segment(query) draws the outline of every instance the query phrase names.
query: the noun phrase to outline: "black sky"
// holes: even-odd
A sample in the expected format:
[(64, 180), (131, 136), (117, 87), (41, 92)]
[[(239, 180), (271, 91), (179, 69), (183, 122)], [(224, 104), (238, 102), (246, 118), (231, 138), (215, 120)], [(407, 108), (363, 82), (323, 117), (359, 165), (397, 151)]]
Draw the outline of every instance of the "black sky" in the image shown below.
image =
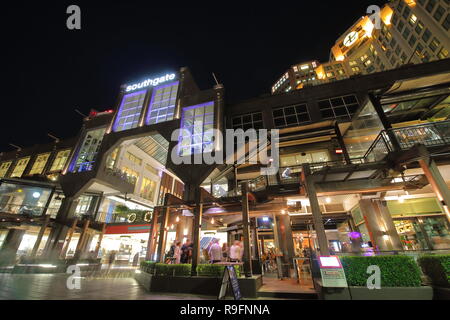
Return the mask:
[[(330, 49), (336, 39), (364, 13), (369, 5), (387, 2), (374, 0), (320, 1), (212, 1), (204, 2), (184, 1), (180, 3), (172, 1), (73, 1), (68, 1), (2, 2), (1, 13), (2, 53), (2, 78), (3, 96), (1, 100), (2, 126), (0, 137), (0, 151), (11, 150), (9, 142), (23, 147), (50, 141), (46, 134), (50, 132), (61, 138), (73, 137), (79, 130), (82, 118), (74, 112), (75, 108), (87, 114), (92, 107), (102, 111), (113, 107), (120, 85), (188, 66), (201, 88), (206, 89), (214, 85), (212, 71), (226, 87), (227, 101), (236, 101), (268, 93), (273, 82), (292, 64), (313, 59), (327, 62)], [(79, 32), (66, 29), (66, 8), (72, 4), (80, 5), (82, 13), (82, 28)]]

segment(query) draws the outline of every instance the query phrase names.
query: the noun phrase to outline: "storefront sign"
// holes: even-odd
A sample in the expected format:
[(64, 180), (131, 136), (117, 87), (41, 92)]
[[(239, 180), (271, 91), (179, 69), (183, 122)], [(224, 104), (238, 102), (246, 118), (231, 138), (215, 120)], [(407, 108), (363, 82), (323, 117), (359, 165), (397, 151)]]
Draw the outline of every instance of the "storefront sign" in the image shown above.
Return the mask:
[(150, 224), (144, 224), (142, 225), (123, 225), (107, 226), (105, 234), (129, 234), (146, 233), (150, 232)]
[(130, 92), (139, 89), (145, 88), (151, 86), (156, 86), (160, 84), (165, 82), (174, 80), (176, 76), (175, 74), (167, 74), (164, 76), (152, 79), (148, 79), (142, 82), (135, 84), (126, 86), (126, 92)]
[(322, 281), (322, 287), (344, 288), (348, 287), (344, 270), (340, 261), (339, 257), (335, 256), (319, 256), (319, 263)]
[(220, 300), (225, 298), (226, 296), (227, 290), (229, 283), (231, 286), (232, 292), (235, 300), (241, 300), (242, 296), (236, 272), (233, 265), (225, 267), (220, 290), (218, 299)]

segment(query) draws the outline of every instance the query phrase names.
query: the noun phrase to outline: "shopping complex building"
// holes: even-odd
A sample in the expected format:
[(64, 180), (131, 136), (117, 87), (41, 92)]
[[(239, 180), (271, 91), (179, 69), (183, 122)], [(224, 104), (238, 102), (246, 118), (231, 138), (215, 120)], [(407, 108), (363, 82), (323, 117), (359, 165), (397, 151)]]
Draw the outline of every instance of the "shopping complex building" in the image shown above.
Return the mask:
[(448, 58), (450, 49), (450, 3), (445, 0), (393, 0), (383, 6), (378, 16), (375, 8), (367, 15), (360, 18), (336, 40), (335, 45), (331, 48), (329, 61), (324, 63), (316, 61), (305, 61), (292, 66), (274, 83), (271, 91), (273, 95), (323, 83), (342, 80), (357, 75), (374, 73), (397, 68), (403, 65), (412, 63), (416, 64)]
[[(445, 59), (356, 77), (309, 87), (288, 93), (257, 98), (228, 105), (223, 84), (201, 91), (187, 68), (181, 68), (178, 72), (122, 86), (113, 109), (101, 112), (93, 110), (84, 120), (79, 134), (75, 138), (2, 153), (0, 160), (0, 252), (2, 265), (13, 266), (21, 256), (47, 259), (82, 259), (95, 253), (100, 259), (106, 257), (111, 250), (118, 251), (117, 260), (126, 264), (137, 257), (162, 261), (173, 240), (184, 241), (188, 238), (194, 241), (193, 268), (204, 259), (202, 252), (214, 237), (229, 243), (236, 239), (244, 239), (246, 267), (256, 272), (262, 253), (271, 249), (282, 253), (286, 265), (309, 249), (325, 254), (376, 254), (380, 252), (418, 252), (450, 249), (449, 219), (450, 191), (450, 59)], [(266, 150), (271, 156), (269, 163), (230, 163), (176, 164), (173, 154), (189, 159), (199, 154), (216, 154), (221, 148), (211, 129), (222, 131), (226, 129), (266, 129), (272, 132)], [(261, 168), (272, 166), (274, 161), (279, 161), (279, 171), (270, 175), (261, 175)], [(250, 140), (238, 145), (248, 158), (252, 152)], [(173, 139), (173, 133), (180, 128), (184, 130)]]

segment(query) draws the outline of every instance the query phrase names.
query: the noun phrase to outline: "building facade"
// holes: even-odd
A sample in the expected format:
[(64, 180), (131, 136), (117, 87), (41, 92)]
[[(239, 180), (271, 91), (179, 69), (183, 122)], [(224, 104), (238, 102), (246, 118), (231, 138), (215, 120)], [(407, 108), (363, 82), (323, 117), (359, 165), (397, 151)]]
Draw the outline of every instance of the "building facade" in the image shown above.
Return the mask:
[[(317, 62), (317, 66), (307, 79), (315, 79), (309, 84), (314, 85), (322, 83), (337, 81), (354, 76), (374, 73), (397, 68), (403, 65), (423, 63), (448, 58), (450, 47), (450, 7), (447, 0), (423, 0), (419, 1), (395, 0), (388, 3), (377, 13), (371, 16), (367, 15), (362, 17), (339, 38), (331, 49), (329, 62), (321, 64)], [(280, 82), (282, 78), (272, 87), (272, 94), (290, 91), (303, 88), (303, 85), (284, 82)], [(293, 66), (285, 74), (284, 78), (291, 78)]]
[[(310, 249), (326, 255), (332, 252), (351, 254), (435, 250), (449, 249), (450, 159), (446, 150), (450, 143), (450, 60), (445, 59), (303, 88), (294, 92), (253, 99), (230, 105), (226, 104), (224, 87), (220, 85), (204, 90), (199, 90), (187, 67), (178, 72), (122, 86), (113, 112), (93, 114), (86, 119), (76, 139), (5, 154), (0, 159), (2, 178), (0, 189), (2, 240), (1, 259), (11, 264), (23, 245), (31, 249), (26, 254), (44, 259), (81, 258), (92, 252), (103, 258), (110, 251), (119, 251), (120, 261), (129, 262), (135, 256), (162, 261), (172, 241), (194, 241), (193, 268), (204, 258), (201, 253), (214, 237), (229, 243), (236, 239), (244, 240), (246, 269), (251, 261), (258, 261), (267, 249), (280, 250), (287, 265)], [(213, 129), (222, 133), (225, 129), (277, 130), (269, 140), (271, 163), (198, 163), (188, 162), (200, 155), (214, 155), (227, 143), (216, 141)], [(262, 175), (261, 168), (273, 165), (274, 160), (280, 168), (276, 174)], [(245, 141), (238, 147), (244, 147), (247, 159), (251, 153), (249, 141)], [(279, 159), (274, 157), (273, 150), (279, 150)]]

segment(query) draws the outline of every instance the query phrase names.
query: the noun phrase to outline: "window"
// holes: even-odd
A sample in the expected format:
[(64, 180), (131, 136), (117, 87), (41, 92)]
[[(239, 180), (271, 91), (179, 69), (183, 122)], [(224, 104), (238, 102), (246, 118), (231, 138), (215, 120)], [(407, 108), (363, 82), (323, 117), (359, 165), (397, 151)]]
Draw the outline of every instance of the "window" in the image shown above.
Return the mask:
[(407, 19), (409, 15), (411, 12), (410, 8), (407, 6), (404, 8), (403, 15), (402, 13), (403, 18)]
[(214, 102), (209, 102), (204, 104), (183, 108), (181, 124), (181, 131), (179, 139), (179, 149), (178, 151), (180, 156), (189, 156), (193, 154), (212, 152), (213, 144), (214, 109)]
[(399, 32), (403, 32), (402, 31), (404, 27), (404, 22), (401, 20), (398, 25), (397, 28)]
[(233, 129), (242, 129), (245, 131), (252, 128), (257, 130), (262, 129), (264, 128), (262, 114), (261, 112), (257, 112), (259, 113), (254, 113), (245, 115), (237, 116), (233, 117), (232, 120)]
[(324, 150), (322, 151), (313, 151), (301, 153), (288, 154), (284, 155), (280, 155), (280, 167), (288, 167), (299, 166), (305, 163), (321, 163), (329, 161), (329, 155), (328, 151)]
[(50, 153), (46, 153), (48, 154), (42, 154), (38, 155), (30, 171), (30, 175), (37, 174), (42, 174), (42, 173), (50, 155)]
[(151, 173), (155, 174), (153, 175), (158, 175), (158, 170), (151, 166), (152, 165), (146, 164), (145, 165), (145, 169)]
[(79, 172), (88, 171), (92, 170), (98, 152), (101, 146), (102, 141), (105, 133), (105, 128), (101, 128), (103, 129), (98, 129), (87, 132), (86, 136), (77, 155), (76, 160), (71, 166), (70, 171), (75, 172)]
[(439, 47), (440, 46), (440, 42), (437, 38), (433, 38), (433, 39), (430, 44), (430, 48), (433, 52), (437, 52), (436, 51)]
[(427, 12), (431, 13), (433, 10), (437, 2), (437, 0), (429, 0), (425, 8), (427, 11)]
[(149, 108), (147, 115), (146, 124), (149, 125), (169, 121), (174, 119), (174, 115), (179, 84), (179, 81), (174, 83), (168, 84), (157, 87), (153, 90), (153, 92)]
[(1, 163), (0, 168), (0, 178), (5, 177), (12, 163), (12, 161), (8, 161), (10, 162), (5, 162)]
[(327, 119), (334, 118), (342, 118), (340, 117), (349, 118), (355, 113), (359, 106), (356, 96), (352, 95), (347, 96), (339, 97), (318, 101), (319, 108), (323, 119)]
[(131, 153), (130, 152), (126, 152), (125, 157), (132, 162), (137, 165), (140, 166), (142, 165), (142, 159), (141, 159), (137, 157)]
[(122, 172), (126, 174), (129, 179), (130, 177), (133, 182), (133, 184), (137, 184), (136, 183), (139, 178), (139, 173), (127, 167), (122, 167)]
[(435, 12), (433, 16), (436, 21), (439, 22), (445, 13), (446, 11), (442, 6), (438, 6), (438, 7)]
[(310, 118), (306, 104), (299, 104), (301, 105), (296, 105), (277, 109), (273, 110), (273, 114), (274, 122), (276, 128), (282, 128), (287, 127), (296, 126), (300, 124), (309, 122)]
[(30, 157), (26, 157), (18, 160), (16, 165), (11, 175), (11, 178), (16, 177), (20, 178), (24, 172), (27, 166), (30, 159)]
[(155, 181), (145, 178), (143, 178), (143, 179), (140, 192), (140, 197), (141, 197), (148, 200), (153, 201), (155, 193), (156, 183)]
[(413, 25), (417, 22), (417, 16), (416, 16), (413, 14), (412, 14), (409, 20), (410, 25), (414, 26)]
[(113, 131), (117, 132), (126, 130), (138, 127), (138, 125), (146, 94), (148, 90), (144, 90), (133, 93), (127, 94), (123, 97), (114, 125)]
[(406, 41), (409, 36), (411, 32), (409, 29), (410, 28), (405, 28), (405, 29), (402, 35), (403, 35), (403, 36)]
[(416, 33), (419, 35), (420, 35), (424, 28), (423, 22), (422, 24), (420, 21), (417, 24), (417, 25), (415, 29)]
[(408, 42), (411, 47), (414, 47), (415, 43), (416, 45), (417, 39), (414, 35), (411, 35), (409, 42)]
[(450, 15), (449, 13), (443, 22), (442, 25), (445, 30), (448, 31), (450, 30)]
[(449, 56), (449, 52), (446, 48), (442, 48), (440, 52), (439, 51), (438, 56), (440, 59), (444, 59), (448, 57)]
[(71, 150), (65, 150), (63, 151), (59, 151), (56, 156), (55, 160), (54, 160), (52, 165), (50, 171), (59, 171), (63, 170), (66, 163), (70, 155)]
[(75, 210), (75, 215), (78, 216), (89, 214), (93, 214), (89, 210), (91, 206), (91, 203), (94, 197), (92, 196), (83, 195), (78, 198), (78, 202), (77, 206)]
[(426, 43), (428, 43), (429, 39), (431, 38), (432, 34), (427, 28), (422, 36), (423, 41)]

